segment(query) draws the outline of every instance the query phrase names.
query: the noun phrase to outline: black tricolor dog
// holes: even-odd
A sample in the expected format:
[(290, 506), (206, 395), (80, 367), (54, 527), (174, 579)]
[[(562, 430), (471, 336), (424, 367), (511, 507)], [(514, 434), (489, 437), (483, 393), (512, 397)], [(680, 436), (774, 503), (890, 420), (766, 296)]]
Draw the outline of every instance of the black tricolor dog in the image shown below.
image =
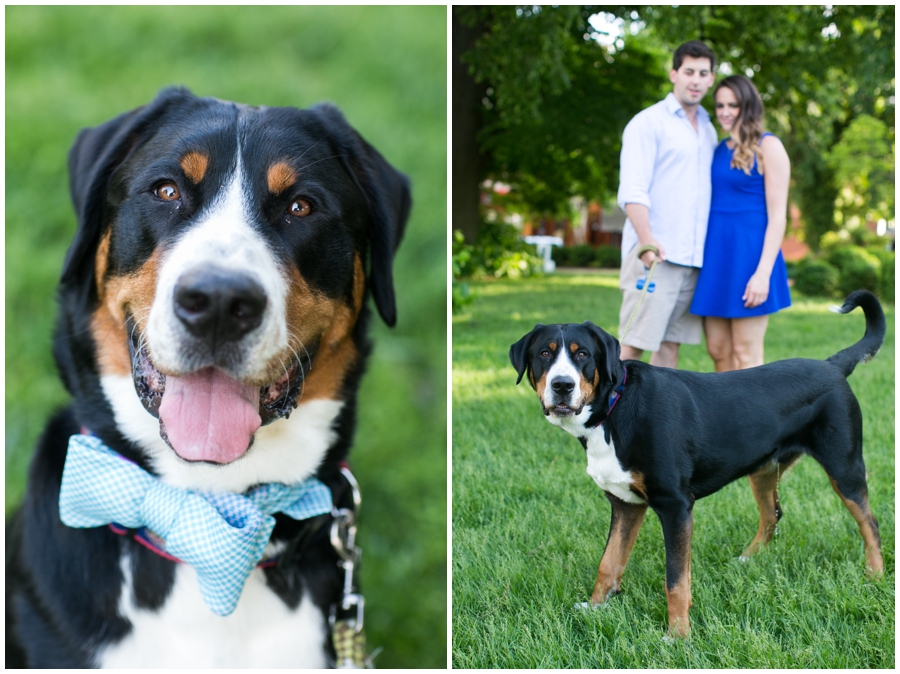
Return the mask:
[(54, 355), (73, 403), (49, 422), (33, 458), (25, 502), (7, 528), (7, 667), (173, 666), (322, 667), (334, 664), (328, 613), (341, 598), (344, 575), (329, 537), (331, 514), (300, 523), (278, 512), (266, 556), (277, 555), (277, 563), (251, 572), (235, 611), (226, 617), (214, 615), (201, 601), (192, 567), (165, 558), (107, 527), (73, 529), (60, 524), (58, 497), (69, 436), (87, 432), (168, 485), (201, 492), (241, 492), (262, 483), (299, 483), (314, 475), (331, 488), (337, 507), (352, 507), (352, 493), (340, 470), (354, 434), (358, 388), (370, 347), (366, 336), (369, 294), (388, 325), (397, 320), (391, 267), (411, 206), (408, 180), (355, 132), (336, 108), (325, 103), (308, 109), (252, 107), (194, 96), (182, 89), (168, 89), (151, 103), (80, 134), (69, 156), (70, 186), (79, 225), (62, 273)]
[(884, 342), (885, 320), (879, 301), (866, 290), (849, 295), (839, 313), (862, 306), (866, 319), (866, 334), (858, 343), (825, 360), (789, 359), (742, 371), (713, 374), (659, 368), (637, 361), (620, 361), (619, 341), (592, 323), (539, 325), (511, 347), (509, 355), (520, 382), (526, 371), (548, 421), (579, 438), (587, 453), (587, 472), (604, 491), (612, 506), (610, 531), (590, 603), (596, 606), (620, 591), (621, 579), (648, 506), (661, 518), (666, 551), (666, 586), (670, 634), (683, 636), (689, 634), (691, 532), (693, 503), (747, 474), (760, 511), (759, 532), (742, 555), (751, 556), (768, 543), (781, 516), (777, 487), (780, 476), (805, 453), (821, 463), (838, 495), (857, 522), (865, 544), (866, 564), (871, 575), (881, 574), (883, 566), (878, 525), (868, 504), (860, 406), (846, 380), (857, 364), (873, 357)]

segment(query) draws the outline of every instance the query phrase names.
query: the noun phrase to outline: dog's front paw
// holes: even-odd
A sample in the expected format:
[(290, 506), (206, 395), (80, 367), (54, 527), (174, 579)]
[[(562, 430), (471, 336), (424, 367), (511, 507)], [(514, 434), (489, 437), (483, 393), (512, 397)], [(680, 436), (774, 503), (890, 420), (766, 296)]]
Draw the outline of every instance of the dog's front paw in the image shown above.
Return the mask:
[(594, 604), (591, 602), (579, 602), (574, 605), (575, 610), (592, 610), (600, 608), (603, 604)]

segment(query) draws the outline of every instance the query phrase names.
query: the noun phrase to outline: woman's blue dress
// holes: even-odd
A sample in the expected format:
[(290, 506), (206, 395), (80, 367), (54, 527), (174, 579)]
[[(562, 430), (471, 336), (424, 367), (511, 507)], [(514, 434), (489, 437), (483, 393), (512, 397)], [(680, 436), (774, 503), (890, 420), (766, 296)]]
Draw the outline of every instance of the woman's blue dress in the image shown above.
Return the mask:
[(755, 272), (762, 253), (768, 218), (765, 198), (764, 177), (758, 173), (756, 161), (749, 177), (743, 170), (730, 168), (733, 152), (723, 139), (715, 151), (711, 170), (712, 186), (711, 204), (704, 253), (704, 263), (699, 275), (690, 312), (696, 315), (729, 318), (742, 318), (770, 314), (789, 306), (791, 302), (784, 259), (779, 251), (770, 279), (769, 295), (764, 303), (751, 309), (745, 308), (742, 298), (748, 281)]

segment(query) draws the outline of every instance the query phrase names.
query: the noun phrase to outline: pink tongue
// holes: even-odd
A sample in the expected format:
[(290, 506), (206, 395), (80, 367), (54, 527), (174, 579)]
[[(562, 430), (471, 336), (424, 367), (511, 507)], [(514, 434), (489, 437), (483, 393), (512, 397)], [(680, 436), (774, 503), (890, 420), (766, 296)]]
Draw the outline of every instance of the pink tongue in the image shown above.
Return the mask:
[(261, 424), (259, 413), (259, 388), (241, 384), (218, 369), (206, 368), (183, 377), (168, 376), (159, 412), (170, 444), (178, 455), (189, 461), (205, 461), (227, 464), (242, 456), (248, 448), (253, 434)]

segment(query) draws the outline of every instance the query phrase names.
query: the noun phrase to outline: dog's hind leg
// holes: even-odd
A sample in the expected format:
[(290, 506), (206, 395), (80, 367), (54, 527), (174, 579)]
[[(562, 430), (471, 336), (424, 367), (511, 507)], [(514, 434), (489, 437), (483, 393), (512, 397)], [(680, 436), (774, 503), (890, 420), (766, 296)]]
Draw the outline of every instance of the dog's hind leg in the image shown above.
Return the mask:
[(598, 574), (590, 602), (593, 607), (604, 602), (611, 596), (621, 591), (621, 579), (646, 513), (647, 505), (629, 503), (605, 491), (612, 508), (609, 536), (598, 570)]
[(672, 499), (667, 504), (655, 503), (654, 508), (660, 518), (663, 530), (666, 553), (666, 592), (669, 622), (669, 634), (674, 637), (687, 637), (690, 633), (689, 610), (692, 604), (691, 587), (691, 548), (692, 526), (692, 503)]
[(846, 424), (830, 427), (827, 432), (823, 432), (817, 435), (811, 453), (820, 463), (828, 475), (833, 488), (858, 525), (865, 547), (867, 574), (872, 577), (880, 577), (884, 568), (878, 523), (869, 506), (865, 467), (862, 454), (862, 429), (861, 416), (858, 406), (850, 408), (850, 418)]
[(829, 476), (833, 488), (856, 521), (865, 544), (866, 564), (867, 574), (872, 577), (881, 577), (884, 567), (881, 549), (880, 535), (877, 521), (869, 507), (868, 498), (863, 469), (863, 481), (861, 487), (851, 488), (847, 485), (840, 482), (830, 475)]
[(760, 512), (760, 521), (759, 528), (754, 538), (740, 557), (743, 561), (761, 551), (770, 541), (783, 514), (781, 507), (777, 488), (779, 480), (790, 467), (799, 459), (801, 455), (797, 454), (785, 458), (777, 462), (770, 463), (748, 476), (752, 491)]

